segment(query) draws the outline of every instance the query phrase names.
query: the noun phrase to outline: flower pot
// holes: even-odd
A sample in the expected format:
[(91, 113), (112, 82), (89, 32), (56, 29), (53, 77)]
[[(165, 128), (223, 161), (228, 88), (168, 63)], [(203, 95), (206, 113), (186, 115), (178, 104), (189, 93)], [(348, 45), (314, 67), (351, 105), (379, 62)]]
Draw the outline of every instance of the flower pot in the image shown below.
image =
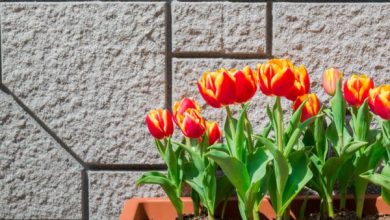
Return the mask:
[[(174, 220), (176, 217), (176, 213), (174, 208), (168, 198), (136, 198), (125, 201), (120, 218), (120, 220)], [(365, 200), (364, 209), (364, 215), (390, 215), (390, 206), (387, 205), (380, 196), (368, 195)], [(276, 216), (268, 198), (264, 198), (261, 203), (259, 209), (261, 219), (275, 219)], [(308, 198), (308, 200), (305, 214), (306, 216), (310, 214), (319, 212), (320, 202), (320, 197), (313, 196)], [(237, 206), (237, 200), (231, 199), (226, 210), (225, 216), (231, 219), (240, 219), (239, 212)], [(300, 208), (304, 200), (304, 197), (297, 197), (291, 204), (290, 215), (290, 219), (298, 219)], [(192, 203), (191, 198), (182, 198), (184, 205), (184, 213), (189, 214), (193, 213)], [(354, 210), (355, 204), (353, 197), (349, 196), (347, 199), (347, 209)], [(334, 206), (338, 208), (339, 198), (335, 197), (334, 202)]]

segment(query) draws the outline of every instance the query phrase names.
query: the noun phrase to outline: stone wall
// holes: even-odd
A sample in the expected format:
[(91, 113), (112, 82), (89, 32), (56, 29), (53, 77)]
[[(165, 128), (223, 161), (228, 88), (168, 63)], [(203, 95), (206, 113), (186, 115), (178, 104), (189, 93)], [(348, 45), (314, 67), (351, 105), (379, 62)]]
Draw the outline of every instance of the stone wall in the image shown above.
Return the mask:
[[(144, 116), (151, 108), (171, 106), (172, 102), (184, 96), (195, 96), (204, 106), (208, 118), (221, 119), (221, 112), (208, 108), (197, 93), (195, 81), (203, 71), (223, 66), (230, 68), (256, 64), (272, 57), (289, 57), (296, 63), (307, 65), (312, 82), (312, 90), (318, 93), (323, 103), (328, 100), (320, 88), (320, 76), (326, 67), (337, 67), (344, 71), (347, 78), (352, 72), (363, 73), (375, 77), (375, 84), (390, 83), (390, 3), (385, 1), (335, 2), (330, 3), (307, 1), (280, 2), (246, 0), (237, 2), (200, 2), (178, 1), (136, 2), (132, 1), (110, 2), (79, 1), (75, 2), (28, 2), (12, 1), (0, 2), (1, 30), (0, 153), (0, 218), (13, 219), (49, 218), (54, 219), (117, 219), (125, 199), (135, 197), (164, 196), (162, 190), (155, 186), (136, 187), (134, 183), (144, 171), (165, 169), (148, 133), (144, 121)], [(265, 99), (257, 93), (250, 114), (259, 130), (263, 124)]]

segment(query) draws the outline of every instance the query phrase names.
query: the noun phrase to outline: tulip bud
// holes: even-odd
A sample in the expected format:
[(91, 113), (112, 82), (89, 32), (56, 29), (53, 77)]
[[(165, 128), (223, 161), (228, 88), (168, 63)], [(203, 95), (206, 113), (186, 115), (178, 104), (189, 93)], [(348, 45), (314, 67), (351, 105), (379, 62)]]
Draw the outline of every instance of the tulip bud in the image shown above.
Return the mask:
[(285, 97), (291, 101), (295, 101), (298, 97), (303, 95), (309, 93), (310, 89), (310, 82), (308, 73), (306, 69), (302, 64), (301, 66), (292, 68), (294, 75), (294, 83), (285, 89), (288, 91), (285, 96)]
[(334, 96), (336, 89), (338, 80), (342, 79), (343, 75), (340, 71), (334, 68), (329, 68), (331, 69), (327, 69), (323, 74), (323, 78), (322, 81), (323, 87), (325, 91), (328, 95)]
[(293, 108), (294, 112), (298, 109), (301, 104), (307, 99), (306, 103), (305, 104), (302, 109), (301, 122), (303, 122), (308, 119), (318, 114), (321, 108), (320, 103), (316, 94), (312, 93), (308, 94), (304, 94), (304, 95), (299, 97), (295, 100), (293, 104)]
[(207, 72), (203, 73), (202, 77), (197, 81), (199, 91), (201, 95), (207, 103), (211, 106), (215, 108), (219, 108), (226, 105), (233, 104), (235, 101), (235, 95), (236, 93), (234, 80), (227, 70), (221, 69), (215, 72)]
[(148, 113), (146, 117), (146, 123), (150, 133), (157, 139), (163, 139), (168, 137), (172, 135), (173, 131), (173, 124), (172, 117), (168, 110), (158, 109), (157, 110), (153, 110)]
[(212, 145), (220, 140), (221, 136), (221, 132), (219, 127), (217, 123), (218, 122), (211, 122), (207, 121), (206, 123), (208, 131), (209, 138), (208, 136), (209, 141), (209, 145)]
[(370, 90), (369, 93), (368, 103), (372, 112), (376, 114), (385, 120), (390, 120), (390, 85), (382, 85), (378, 87)]
[(235, 85), (236, 95), (235, 103), (244, 103), (250, 100), (255, 94), (257, 90), (257, 83), (256, 76), (253, 70), (248, 66), (247, 66), (242, 70), (234, 71), (233, 76), (235, 80)]
[(365, 75), (352, 75), (352, 77), (344, 83), (344, 87), (343, 88), (344, 92), (344, 96), (348, 104), (355, 107), (360, 107), (368, 96), (369, 94), (369, 90), (373, 88), (374, 86), (373, 80)]
[(183, 113), (181, 117), (177, 117), (176, 122), (179, 127), (184, 135), (187, 137), (192, 138), (198, 138), (202, 136), (205, 133), (206, 129), (206, 125), (204, 120), (200, 114), (196, 109), (190, 108)]
[(292, 72), (293, 64), (287, 59), (270, 59), (267, 63), (263, 64), (258, 64), (256, 68), (259, 80), (260, 89), (265, 95), (269, 96), (273, 95), (280, 96), (285, 96), (289, 93), (288, 89), (293, 85), (295, 80), (294, 73)]

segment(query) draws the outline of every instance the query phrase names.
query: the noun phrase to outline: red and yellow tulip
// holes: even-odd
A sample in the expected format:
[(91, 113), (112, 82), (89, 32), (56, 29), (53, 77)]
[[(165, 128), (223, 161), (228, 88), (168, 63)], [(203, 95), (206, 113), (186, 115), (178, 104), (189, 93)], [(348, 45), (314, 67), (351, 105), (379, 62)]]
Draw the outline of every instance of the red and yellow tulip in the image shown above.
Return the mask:
[(328, 95), (334, 96), (335, 93), (338, 80), (342, 79), (343, 75), (338, 69), (334, 68), (329, 68), (331, 69), (328, 69), (323, 73), (322, 82), (323, 87), (325, 91)]
[(294, 101), (293, 106), (293, 110), (296, 111), (303, 102), (307, 99), (307, 101), (304, 106), (302, 110), (301, 121), (302, 122), (318, 114), (320, 110), (321, 106), (317, 96), (313, 93), (309, 93), (311, 94), (305, 94), (299, 97)]
[(310, 89), (310, 82), (308, 73), (306, 69), (302, 64), (301, 66), (292, 68), (294, 75), (294, 83), (285, 89), (287, 89), (288, 93), (284, 96), (291, 101), (295, 101), (298, 97), (303, 95), (309, 93)]
[(233, 75), (235, 82), (235, 92), (236, 90), (235, 99), (235, 103), (244, 103), (250, 100), (255, 94), (257, 90), (257, 78), (255, 73), (248, 65), (241, 70), (235, 71), (234, 70)]
[(212, 145), (217, 142), (221, 139), (221, 132), (217, 122), (215, 122), (207, 121), (206, 124), (208, 132), (209, 138), (208, 136), (209, 144), (210, 145)]
[(286, 96), (290, 87), (294, 84), (295, 79), (293, 71), (293, 65), (291, 61), (287, 59), (270, 59), (267, 63), (263, 64), (258, 64), (256, 68), (259, 80), (260, 89), (265, 95), (269, 96), (273, 95), (280, 96)]
[(196, 110), (200, 112), (201, 110), (201, 109), (198, 103), (194, 100), (192, 98), (184, 97), (183, 99), (174, 103), (173, 108), (173, 116), (176, 123), (178, 117), (182, 117), (184, 113), (186, 110), (191, 108)]
[(178, 126), (186, 137), (193, 138), (198, 138), (202, 136), (205, 133), (206, 129), (206, 124), (199, 111), (193, 108), (189, 108), (182, 113), (184, 114), (177, 115), (176, 118), (176, 122)]
[(202, 77), (197, 81), (199, 91), (201, 95), (207, 103), (211, 106), (215, 108), (219, 108), (226, 105), (233, 104), (235, 101), (235, 96), (236, 92), (235, 85), (235, 80), (228, 71), (224, 69), (221, 69), (214, 72), (207, 72), (203, 73)]
[(360, 107), (368, 96), (369, 94), (370, 89), (374, 88), (374, 84), (372, 79), (365, 75), (352, 75), (352, 77), (344, 83), (343, 92), (344, 90), (344, 95), (345, 99), (349, 105), (356, 107)]
[(376, 114), (385, 120), (390, 120), (390, 85), (382, 85), (378, 87), (370, 90), (369, 93), (368, 103), (372, 112)]
[(172, 135), (173, 131), (173, 125), (172, 116), (168, 110), (158, 109), (149, 112), (146, 117), (146, 123), (150, 133), (157, 139), (163, 139), (168, 137)]

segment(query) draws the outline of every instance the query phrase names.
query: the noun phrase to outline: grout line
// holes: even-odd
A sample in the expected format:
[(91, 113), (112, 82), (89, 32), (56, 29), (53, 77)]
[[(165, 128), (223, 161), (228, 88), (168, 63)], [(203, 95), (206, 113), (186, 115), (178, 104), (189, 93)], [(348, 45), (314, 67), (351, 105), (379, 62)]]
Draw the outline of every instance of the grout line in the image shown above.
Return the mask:
[(82, 219), (84, 220), (88, 220), (89, 218), (89, 181), (88, 176), (87, 169), (83, 169), (81, 172), (82, 188)]
[(272, 57), (273, 35), (273, 18), (272, 9), (273, 11), (272, 4), (272, 0), (267, 0), (266, 9), (266, 52), (267, 56)]
[(230, 53), (210, 52), (177, 52), (173, 53), (173, 58), (177, 58), (200, 59), (205, 58), (203, 59), (211, 58), (232, 59), (265, 59), (270, 57), (266, 54), (245, 53)]
[(165, 68), (166, 66), (165, 73), (165, 104), (167, 109), (171, 110), (172, 104), (172, 19), (171, 2), (167, 2), (166, 5), (165, 21), (166, 25), (165, 24), (166, 38), (165, 36), (166, 45)]
[(2, 71), (3, 60), (2, 53), (3, 55), (2, 50), (2, 32), (1, 23), (2, 19), (1, 16), (1, 12), (0, 15), (0, 85), (2, 85), (2, 75), (3, 75), (2, 73), (3, 69)]
[(167, 169), (166, 165), (164, 164), (103, 164), (87, 163), (88, 169), (91, 171), (143, 171), (158, 170), (163, 171)]
[(1, 90), (7, 94), (12, 96), (13, 98), (20, 107), (40, 126), (66, 151), (77, 161), (85, 168), (87, 168), (87, 167), (83, 160), (73, 151), (58, 137), (56, 133), (49, 128), (35, 113), (30, 109), (13, 93), (4, 85), (0, 85), (0, 90)]

